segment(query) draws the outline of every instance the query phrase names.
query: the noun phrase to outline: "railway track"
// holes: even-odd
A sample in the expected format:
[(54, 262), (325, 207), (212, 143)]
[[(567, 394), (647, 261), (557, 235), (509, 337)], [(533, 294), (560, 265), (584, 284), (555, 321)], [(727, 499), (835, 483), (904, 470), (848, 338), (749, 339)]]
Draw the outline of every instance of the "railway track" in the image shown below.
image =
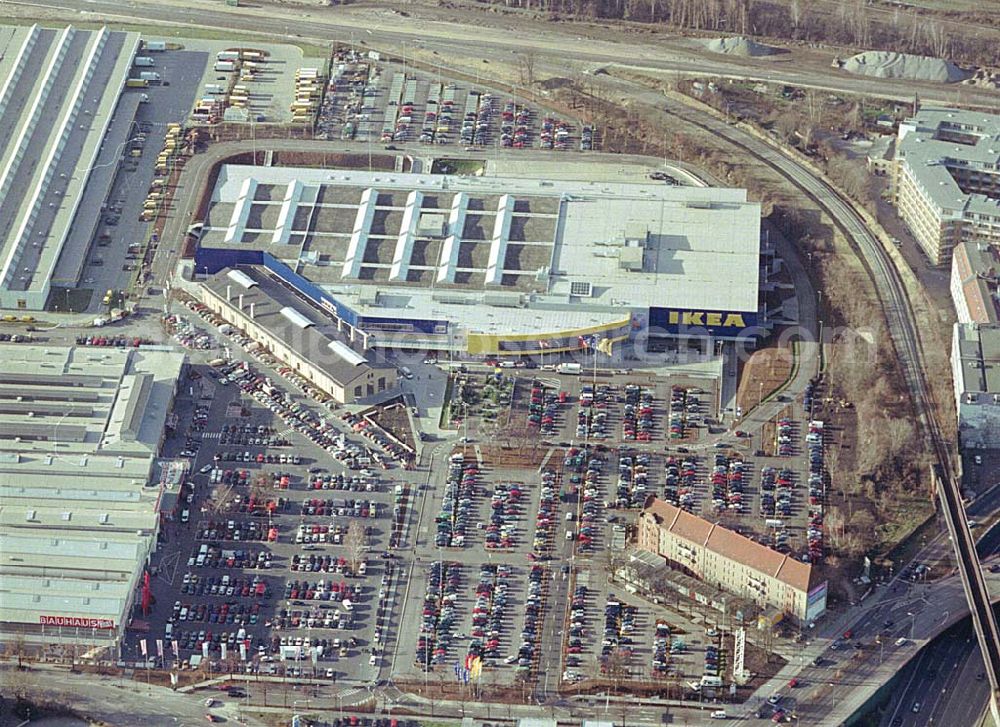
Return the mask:
[(889, 332), (920, 423), (925, 445), (929, 445), (934, 455), (940, 495), (959, 564), (965, 590), (986, 664), (993, 692), (997, 693), (1000, 674), (1000, 634), (974, 543), (968, 527), (952, 454), (935, 413), (935, 406), (926, 375), (925, 360), (920, 333), (913, 308), (901, 276), (881, 243), (841, 193), (794, 160), (769, 144), (716, 119), (694, 110), (675, 100), (666, 99), (666, 111), (694, 125), (723, 138), (781, 174), (829, 215), (834, 224), (848, 237), (871, 275), (885, 315)]

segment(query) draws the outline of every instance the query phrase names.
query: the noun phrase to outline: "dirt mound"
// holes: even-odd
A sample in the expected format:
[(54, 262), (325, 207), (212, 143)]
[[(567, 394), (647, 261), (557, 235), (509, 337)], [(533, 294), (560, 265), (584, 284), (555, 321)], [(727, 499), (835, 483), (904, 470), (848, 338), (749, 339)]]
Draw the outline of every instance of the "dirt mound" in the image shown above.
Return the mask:
[(714, 39), (706, 42), (705, 46), (710, 52), (747, 57), (758, 57), (772, 55), (779, 51), (776, 48), (760, 44), (748, 38), (741, 36)]
[(867, 51), (848, 58), (843, 65), (843, 69), (851, 73), (873, 77), (950, 83), (962, 81), (972, 75), (951, 62), (938, 58), (883, 51)]

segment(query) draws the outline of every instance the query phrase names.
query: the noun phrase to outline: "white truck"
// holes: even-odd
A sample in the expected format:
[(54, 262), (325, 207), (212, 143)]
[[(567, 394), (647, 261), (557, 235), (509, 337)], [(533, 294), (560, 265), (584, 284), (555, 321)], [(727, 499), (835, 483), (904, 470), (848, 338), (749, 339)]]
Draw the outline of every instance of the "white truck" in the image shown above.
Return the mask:
[(140, 67), (150, 67), (155, 66), (155, 61), (152, 57), (146, 56), (136, 56), (133, 62), (135, 66)]
[(557, 372), (562, 374), (579, 375), (582, 373), (582, 365), (579, 363), (562, 363), (557, 366)]
[(150, 82), (159, 82), (161, 79), (160, 73), (148, 71), (144, 71), (140, 73), (140, 79)]

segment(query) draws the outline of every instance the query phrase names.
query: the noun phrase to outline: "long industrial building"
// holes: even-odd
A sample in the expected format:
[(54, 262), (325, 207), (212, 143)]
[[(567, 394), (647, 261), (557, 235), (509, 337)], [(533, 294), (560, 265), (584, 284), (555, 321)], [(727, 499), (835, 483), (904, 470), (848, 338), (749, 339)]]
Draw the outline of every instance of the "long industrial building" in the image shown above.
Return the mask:
[[(4, 51), (0, 58), (0, 308), (41, 311), (45, 306), (53, 284), (72, 287), (77, 283), (120, 156), (120, 148), (129, 137), (139, 98), (136, 94), (121, 95), (140, 39), (137, 33), (113, 32), (105, 28), (89, 32), (69, 26), (57, 29), (35, 26), (19, 28), (0, 27)], [(109, 155), (113, 163), (97, 163), (103, 152)]]
[(23, 638), (27, 647), (76, 647), (85, 650), (114, 646), (124, 632), (136, 600), (142, 572), (157, 541), (160, 503), (166, 493), (157, 475), (159, 454), (183, 363), (183, 355), (162, 350), (6, 345), (0, 351), (0, 640)]
[(395, 346), (461, 354), (508, 355), (577, 351), (609, 338), (611, 345), (640, 334), (728, 339), (751, 335), (767, 322), (759, 304), (760, 205), (747, 200), (745, 190), (641, 184), (224, 165), (211, 196), (193, 272), (203, 276), (241, 265), (263, 266), (328, 312), (341, 328), (362, 333), (366, 347)]
[(198, 286), (197, 293), (203, 303), (227, 322), (239, 329), (269, 352), (339, 403), (354, 403), (382, 395), (396, 387), (398, 375), (394, 366), (373, 364), (364, 352), (363, 334), (341, 323), (331, 323), (324, 312), (261, 266), (248, 266), (237, 269), (227, 269)]
[(827, 600), (827, 582), (819, 578), (817, 572), (811, 565), (771, 549), (722, 526), (703, 519), (651, 496), (639, 516), (638, 527), (638, 547), (663, 558), (673, 568), (753, 602), (762, 608), (770, 607), (786, 614), (800, 623), (811, 622), (825, 613)]
[(964, 241), (1000, 242), (1000, 116), (985, 113), (944, 108), (921, 108), (916, 115), (900, 124), (896, 146), (893, 184), (895, 205), (923, 251), (934, 265), (949, 264), (955, 246)]

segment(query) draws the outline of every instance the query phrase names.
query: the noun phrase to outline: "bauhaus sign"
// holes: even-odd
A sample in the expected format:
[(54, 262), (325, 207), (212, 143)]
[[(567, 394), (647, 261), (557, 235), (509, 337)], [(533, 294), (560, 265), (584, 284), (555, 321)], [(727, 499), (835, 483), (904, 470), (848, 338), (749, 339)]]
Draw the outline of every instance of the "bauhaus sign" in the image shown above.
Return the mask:
[(91, 629), (112, 630), (115, 628), (113, 619), (85, 617), (59, 616), (39, 615), (39, 623), (43, 625), (65, 627), (87, 628)]
[(672, 333), (685, 332), (696, 333), (700, 330), (723, 336), (738, 336), (746, 329), (756, 325), (756, 312), (748, 312), (671, 309), (654, 307), (649, 309), (649, 326), (652, 333), (658, 328)]

